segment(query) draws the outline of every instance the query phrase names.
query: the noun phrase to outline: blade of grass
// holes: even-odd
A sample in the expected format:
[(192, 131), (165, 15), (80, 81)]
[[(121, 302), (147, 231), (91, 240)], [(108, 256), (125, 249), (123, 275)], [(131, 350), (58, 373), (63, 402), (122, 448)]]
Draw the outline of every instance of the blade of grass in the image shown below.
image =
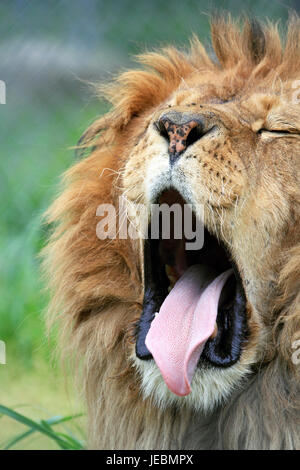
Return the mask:
[(64, 433), (58, 432), (56, 434), (64, 439), (69, 443), (70, 447), (72, 447), (73, 450), (83, 450), (83, 446), (82, 443), (70, 436)]
[(54, 432), (53, 431), (49, 425), (49, 427), (35, 421), (13, 410), (2, 405), (0, 405), (0, 412), (13, 419), (19, 422), (33, 430), (41, 433), (46, 435), (57, 443), (61, 449), (65, 450), (68, 449), (78, 449), (78, 445), (71, 444), (69, 440), (66, 440), (59, 436), (59, 434)]
[[(83, 449), (81, 442), (71, 436), (61, 432), (56, 432), (56, 435), (61, 437), (67, 441), (71, 446), (78, 450)], [(41, 420), (41, 424), (45, 426), (45, 428), (52, 432), (52, 429), (48, 422), (44, 420)]]
[[(4, 443), (3, 446), (3, 450), (8, 450), (20, 441), (26, 438), (35, 432), (35, 430), (31, 429), (27, 431), (20, 434), (19, 434), (12, 439), (4, 446)], [(2, 449), (2, 446), (1, 447)]]
[[(82, 412), (81, 414), (72, 415), (63, 417), (59, 416), (55, 416), (42, 421), (48, 425), (55, 425), (63, 423), (83, 416)], [(26, 438), (35, 432), (36, 432), (36, 429), (29, 429), (31, 430), (19, 434), (7, 442), (3, 446), (5, 445), (4, 450), (8, 450), (16, 444), (22, 440)], [(83, 447), (80, 442), (79, 440), (78, 442), (81, 446), (82, 449)]]

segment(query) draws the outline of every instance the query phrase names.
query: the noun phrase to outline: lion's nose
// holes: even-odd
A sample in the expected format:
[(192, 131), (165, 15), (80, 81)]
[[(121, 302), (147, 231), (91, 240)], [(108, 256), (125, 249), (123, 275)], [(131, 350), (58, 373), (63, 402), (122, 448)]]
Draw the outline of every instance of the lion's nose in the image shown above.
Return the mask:
[(167, 139), (169, 143), (169, 154), (171, 163), (174, 163), (181, 154), (191, 145), (200, 139), (206, 133), (204, 123), (198, 116), (197, 118), (188, 116), (181, 113), (170, 113), (161, 117), (157, 123), (157, 126), (161, 135)]

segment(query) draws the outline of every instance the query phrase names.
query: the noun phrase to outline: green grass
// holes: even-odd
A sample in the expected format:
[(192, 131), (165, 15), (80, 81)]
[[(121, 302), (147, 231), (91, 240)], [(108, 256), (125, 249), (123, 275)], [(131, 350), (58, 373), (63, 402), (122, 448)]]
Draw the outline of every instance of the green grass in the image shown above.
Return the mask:
[[(6, 448), (10, 444), (12, 449), (58, 449), (59, 446), (55, 438), (37, 430), (34, 422), (43, 426), (45, 420), (51, 426), (54, 434), (61, 433), (66, 434), (77, 441), (83, 448), (85, 440), (85, 418), (82, 406), (74, 392), (75, 388), (70, 378), (68, 382), (58, 368), (51, 365), (36, 354), (30, 367), (24, 366), (24, 362), (15, 357), (6, 365), (0, 365), (0, 405), (8, 409), (6, 410), (0, 407), (0, 449)], [(13, 415), (12, 412), (21, 414), (27, 420), (22, 420), (19, 416)], [(77, 416), (72, 420), (60, 420), (71, 416)], [(21, 440), (14, 441), (19, 436), (23, 436)]]
[(61, 450), (83, 450), (84, 446), (83, 442), (69, 432), (67, 430), (63, 433), (53, 429), (56, 425), (68, 422), (82, 416), (81, 414), (66, 416), (56, 416), (46, 419), (34, 420), (10, 408), (8, 408), (0, 404), (0, 416), (6, 416), (23, 425), (28, 429), (8, 439), (0, 446), (5, 450), (11, 449), (35, 433), (39, 433), (54, 441)]
[(55, 196), (60, 175), (75, 161), (74, 151), (69, 148), (74, 146), (87, 126), (106, 109), (106, 105), (94, 101), (84, 104), (75, 96), (61, 95), (50, 103), (38, 99), (23, 101), (20, 107), (13, 103), (0, 107), (0, 120), (5, 123), (0, 132), (2, 155), (0, 162), (0, 194), (1, 200), (0, 258), (0, 339), (6, 343), (6, 365), (0, 365), (0, 404), (26, 416), (42, 427), (51, 427), (55, 438), (37, 431), (29, 432), (33, 428), (10, 416), (4, 414), (0, 420), (0, 448), (5, 447), (17, 437), (24, 435), (22, 439), (15, 442), (12, 448), (41, 449), (53, 449), (64, 446), (82, 446), (84, 418), (66, 422), (52, 422), (55, 416), (68, 417), (83, 411), (74, 398), (74, 392), (66, 393), (63, 375), (50, 361), (53, 345), (46, 339), (43, 313), (47, 303), (47, 298), (41, 278), (38, 255), (47, 238), (47, 230), (41, 223), (42, 214)]
[[(103, 105), (92, 102), (89, 107), (71, 100), (59, 102), (55, 106), (45, 106), (41, 103), (27, 108), (26, 116), (21, 111), (16, 120), (10, 115), (14, 112), (7, 106), (0, 107), (1, 119), (7, 123), (4, 134), (1, 139), (1, 145), (7, 158), (2, 158), (0, 164), (1, 184), (0, 184), (2, 211), (1, 215), (0, 250), (1, 267), (0, 276), (0, 337), (21, 360), (30, 361), (34, 352), (44, 348), (44, 322), (41, 314), (47, 301), (42, 285), (37, 256), (45, 241), (46, 229), (41, 223), (41, 216), (54, 197), (59, 175), (74, 162), (74, 151), (68, 149), (75, 144), (88, 124), (103, 111)], [(10, 360), (8, 355), (8, 365)]]

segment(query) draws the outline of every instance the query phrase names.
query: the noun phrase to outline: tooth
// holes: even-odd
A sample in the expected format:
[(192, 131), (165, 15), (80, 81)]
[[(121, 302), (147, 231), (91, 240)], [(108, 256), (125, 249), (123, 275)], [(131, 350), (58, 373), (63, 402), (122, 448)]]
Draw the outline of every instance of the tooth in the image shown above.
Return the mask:
[(179, 278), (174, 268), (168, 265), (165, 265), (165, 271), (167, 276), (170, 281), (172, 288), (175, 285)]
[(165, 271), (168, 277), (169, 276), (173, 274), (173, 270), (171, 266), (169, 265), (165, 265)]
[(169, 275), (168, 277), (171, 283), (171, 284), (175, 285), (176, 281), (177, 281), (176, 277)]

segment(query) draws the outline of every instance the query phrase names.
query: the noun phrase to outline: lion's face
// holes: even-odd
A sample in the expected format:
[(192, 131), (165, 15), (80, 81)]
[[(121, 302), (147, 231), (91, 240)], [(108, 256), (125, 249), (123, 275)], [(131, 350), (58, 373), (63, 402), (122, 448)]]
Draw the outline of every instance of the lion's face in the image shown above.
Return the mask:
[[(291, 103), (292, 83), (286, 83), (285, 88), (269, 90), (261, 86), (232, 95), (226, 90), (226, 78), (215, 76), (216, 86), (211, 85), (212, 78), (200, 73), (188, 80), (166, 100), (144, 117), (133, 130), (123, 177), (123, 191), (136, 226), (141, 224), (134, 206), (142, 203), (150, 209), (151, 204), (159, 203), (176, 204), (192, 204), (195, 220), (204, 218), (204, 244), (202, 249), (195, 251), (185, 249), (182, 240), (141, 242), (140, 262), (144, 269), (144, 295), (143, 312), (138, 326), (137, 343), (131, 355), (141, 377), (144, 395), (153, 397), (162, 407), (178, 401), (207, 411), (230, 394), (251, 371), (251, 366), (261, 361), (266, 354), (277, 275), (281, 260), (279, 254), (289, 243), (288, 223), (293, 212), (293, 194), (297, 189), (298, 153), (300, 149), (299, 124), (296, 106)], [(197, 315), (209, 318), (215, 326), (207, 331), (205, 338), (192, 338), (194, 328), (207, 328), (197, 324)], [(211, 294), (209, 290), (220, 277), (219, 291)], [(193, 292), (193, 283), (201, 283), (202, 290)], [(186, 332), (184, 322), (191, 322)], [(216, 304), (209, 310), (211, 302)]]

